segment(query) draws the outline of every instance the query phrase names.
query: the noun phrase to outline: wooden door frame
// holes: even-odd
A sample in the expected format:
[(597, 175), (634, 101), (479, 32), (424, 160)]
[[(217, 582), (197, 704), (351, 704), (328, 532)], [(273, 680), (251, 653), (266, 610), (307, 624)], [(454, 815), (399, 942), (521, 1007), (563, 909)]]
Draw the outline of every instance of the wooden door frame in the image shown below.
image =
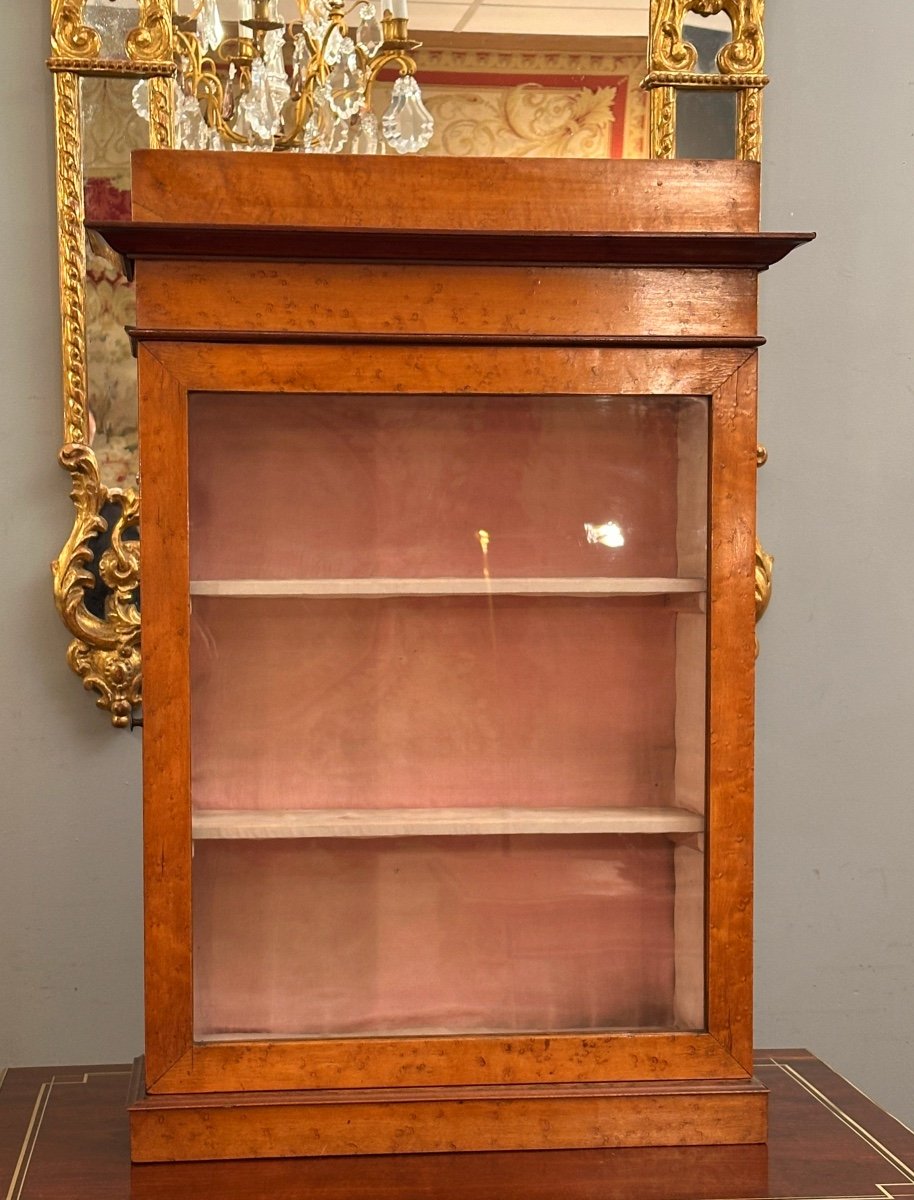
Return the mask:
[[(696, 349), (496, 346), (207, 344), (157, 341), (139, 345), (141, 456), (143, 483), (143, 583), (146, 710), (144, 736), (144, 868), (145, 890), (146, 1078), (148, 1092), (160, 1094), (414, 1086), (543, 1085), (629, 1081), (747, 1080), (752, 1074), (752, 912), (756, 427), (756, 352), (729, 347)], [(191, 393), (452, 394), (458, 391), (495, 395), (580, 395), (701, 396), (710, 398), (710, 557), (706, 1033), (608, 1033), (194, 1043), (191, 880), (189, 587), (187, 476), (187, 409)], [(244, 487), (244, 462), (230, 466)]]

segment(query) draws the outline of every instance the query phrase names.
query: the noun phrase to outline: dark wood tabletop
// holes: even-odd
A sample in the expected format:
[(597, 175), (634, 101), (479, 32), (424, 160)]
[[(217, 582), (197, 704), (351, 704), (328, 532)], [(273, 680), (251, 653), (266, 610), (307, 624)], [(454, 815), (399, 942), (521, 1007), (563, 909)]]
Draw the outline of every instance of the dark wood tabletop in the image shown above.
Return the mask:
[(630, 1149), (322, 1159), (130, 1167), (125, 1100), (131, 1069), (124, 1065), (11, 1069), (0, 1076), (0, 1199), (8, 1200), (204, 1200), (299, 1200), (362, 1200), (459, 1200), (720, 1200), (752, 1200), (797, 1198), (825, 1200), (914, 1200), (914, 1133), (883, 1111), (807, 1050), (759, 1051), (756, 1072), (771, 1092), (771, 1135), (768, 1147), (677, 1149)]

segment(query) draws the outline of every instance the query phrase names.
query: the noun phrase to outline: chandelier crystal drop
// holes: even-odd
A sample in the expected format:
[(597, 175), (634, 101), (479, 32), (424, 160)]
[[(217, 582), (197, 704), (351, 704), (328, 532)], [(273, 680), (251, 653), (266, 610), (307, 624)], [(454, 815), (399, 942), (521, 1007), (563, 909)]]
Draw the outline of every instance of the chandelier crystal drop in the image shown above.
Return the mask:
[[(239, 0), (237, 33), (223, 19), (219, 0), (175, 0), (175, 40), (176, 50), (175, 143), (178, 148), (253, 151), (289, 150), (304, 153), (380, 154), (390, 150), (411, 155), (430, 145), (435, 122), (425, 105), (416, 75), (415, 53), (421, 46), (409, 36), (406, 0), (390, 0), (392, 7), (381, 12), (371, 0), (353, 5), (350, 0), (285, 0), (298, 14), (289, 22), (280, 10), (280, 0)], [(386, 71), (393, 79), (389, 104), (382, 115), (374, 112), (373, 97), (380, 75)], [(148, 112), (148, 90), (137, 86), (133, 103), (138, 113)]]

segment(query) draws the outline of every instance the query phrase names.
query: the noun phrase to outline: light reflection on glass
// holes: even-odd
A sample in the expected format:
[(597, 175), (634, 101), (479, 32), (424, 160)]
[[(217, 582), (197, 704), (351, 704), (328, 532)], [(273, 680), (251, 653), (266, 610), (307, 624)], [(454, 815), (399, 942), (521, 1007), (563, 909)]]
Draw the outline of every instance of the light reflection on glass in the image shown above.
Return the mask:
[(601, 545), (614, 549), (623, 547), (625, 543), (625, 537), (619, 525), (613, 521), (597, 525), (586, 523), (584, 529), (587, 543), (591, 545)]

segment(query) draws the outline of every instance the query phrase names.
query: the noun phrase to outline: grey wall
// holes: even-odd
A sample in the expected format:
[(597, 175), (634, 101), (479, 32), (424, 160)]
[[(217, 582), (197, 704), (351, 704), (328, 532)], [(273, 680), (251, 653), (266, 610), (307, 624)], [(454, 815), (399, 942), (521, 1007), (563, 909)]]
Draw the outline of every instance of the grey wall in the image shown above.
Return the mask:
[(4, 442), (0, 475), (0, 887), (0, 1064), (124, 1060), (141, 1048), (141, 953), (139, 823), (139, 744), (135, 738), (111, 730), (65, 665), (66, 634), (54, 610), (48, 565), (64, 543), (72, 523), (67, 476), (54, 462), (61, 435), (59, 343), (51, 83), (42, 63), (47, 56), (48, 4), (4, 5), (4, 27), (20, 48), (0, 74), (0, 267), (4, 311), (0, 326), (0, 401)]
[[(757, 1042), (808, 1045), (909, 1122), (914, 1124), (914, 903), (910, 864), (914, 850), (914, 557), (912, 553), (914, 408), (911, 204), (914, 74), (900, 36), (909, 1), (782, 0), (769, 6), (770, 66), (766, 161), (767, 227), (819, 229), (822, 239), (773, 272), (765, 283), (762, 435), (772, 454), (762, 476), (761, 517), (765, 540), (778, 559), (775, 600), (763, 626), (760, 671)], [(0, 491), (3, 569), (0, 573), (0, 790), (0, 1064), (126, 1060), (140, 1049), (139, 753), (136, 738), (110, 730), (62, 662), (66, 639), (51, 605), (47, 564), (70, 530), (65, 477), (53, 461), (60, 432), (50, 87), (41, 65), (46, 53), (46, 5), (35, 3), (10, 10), (6, 27), (23, 49), (0, 73), (0, 271), (6, 302), (0, 329), (0, 393), (5, 441)], [(813, 51), (841, 83), (832, 97), (806, 64)], [(857, 82), (868, 63), (873, 70), (865, 92)], [(827, 17), (828, 43), (824, 49), (819, 30)]]
[(820, 240), (771, 272), (764, 282), (763, 330), (771, 343), (763, 353), (761, 436), (772, 456), (761, 474), (760, 518), (764, 539), (777, 558), (777, 588), (760, 636), (758, 758), (757, 1044), (806, 1044), (909, 1123), (914, 1124), (914, 419), (914, 209), (914, 66), (900, 33), (910, 20), (910, 0), (778, 0), (768, 5), (769, 57), (765, 165), (765, 227), (819, 230)]

